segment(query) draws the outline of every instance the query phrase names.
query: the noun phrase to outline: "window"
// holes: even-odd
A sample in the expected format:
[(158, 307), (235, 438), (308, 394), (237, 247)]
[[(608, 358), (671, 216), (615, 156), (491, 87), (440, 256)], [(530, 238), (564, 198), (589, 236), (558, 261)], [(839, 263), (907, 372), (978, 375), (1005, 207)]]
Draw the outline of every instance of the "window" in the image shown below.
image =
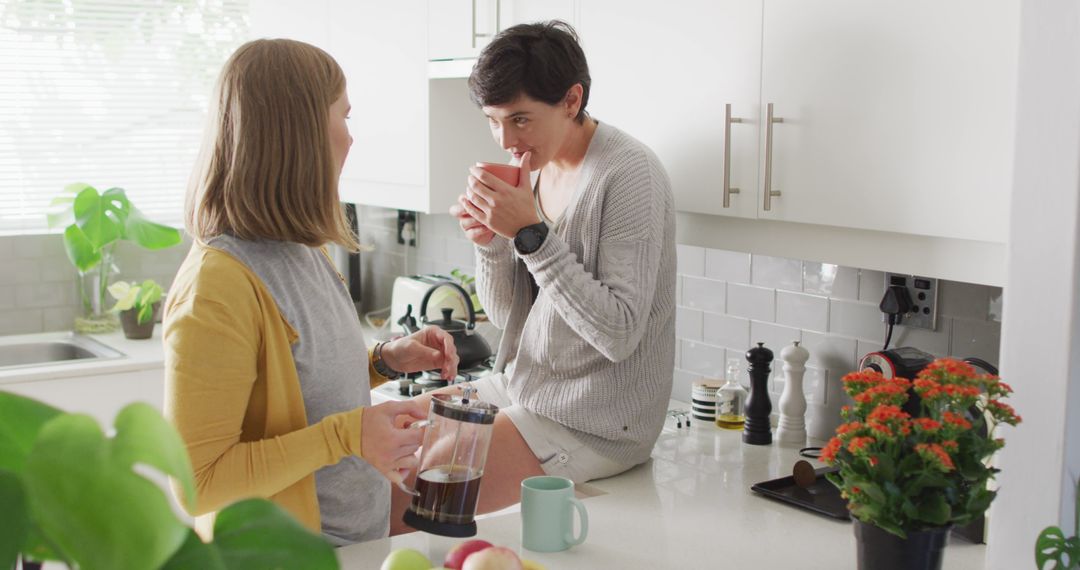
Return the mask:
[(124, 188), (134, 203), (152, 220), (179, 225), (187, 181), (200, 144), (213, 83), (225, 60), (248, 36), (248, 0), (0, 0), (0, 234), (46, 232), (45, 212), (50, 201), (70, 182), (87, 182), (102, 191), (113, 186)]

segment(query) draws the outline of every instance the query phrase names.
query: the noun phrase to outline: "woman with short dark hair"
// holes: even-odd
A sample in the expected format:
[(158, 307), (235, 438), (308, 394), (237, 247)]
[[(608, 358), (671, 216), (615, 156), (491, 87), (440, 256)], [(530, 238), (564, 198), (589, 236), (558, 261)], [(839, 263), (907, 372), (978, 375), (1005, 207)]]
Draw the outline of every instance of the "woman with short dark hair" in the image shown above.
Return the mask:
[(469, 80), (470, 93), (488, 119), (494, 137), (520, 167), (519, 185), (512, 185), (477, 167), (470, 169), (467, 190), (451, 210), (476, 248), (478, 294), (491, 321), (503, 331), (494, 374), (474, 382), (480, 398), (500, 406), (484, 476), (479, 511), (489, 511), (517, 502), (522, 478), (549, 473), (579, 482), (615, 475), (647, 460), (663, 425), (673, 379), (676, 264), (673, 198), (663, 165), (646, 146), (613, 126), (598, 121), (585, 111), (591, 85), (587, 61), (571, 26), (557, 21), (515, 26), (497, 35), (481, 54)]

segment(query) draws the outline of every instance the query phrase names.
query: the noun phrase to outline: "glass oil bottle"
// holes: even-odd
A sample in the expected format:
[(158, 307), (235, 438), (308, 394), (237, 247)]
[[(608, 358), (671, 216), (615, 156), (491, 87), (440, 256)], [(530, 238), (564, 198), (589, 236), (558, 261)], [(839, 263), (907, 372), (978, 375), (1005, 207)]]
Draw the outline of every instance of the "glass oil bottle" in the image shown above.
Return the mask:
[(716, 426), (721, 428), (732, 430), (742, 430), (745, 422), (745, 407), (749, 392), (738, 383), (738, 377), (740, 369), (740, 364), (738, 358), (728, 359), (726, 382), (717, 392)]

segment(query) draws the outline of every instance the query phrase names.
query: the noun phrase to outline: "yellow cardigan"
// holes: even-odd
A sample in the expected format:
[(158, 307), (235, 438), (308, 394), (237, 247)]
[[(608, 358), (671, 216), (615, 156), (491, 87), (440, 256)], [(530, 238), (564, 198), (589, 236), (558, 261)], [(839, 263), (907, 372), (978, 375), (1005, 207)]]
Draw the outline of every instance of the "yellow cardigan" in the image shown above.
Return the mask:
[[(223, 251), (196, 243), (180, 268), (166, 302), (164, 324), (166, 384), (165, 413), (181, 434), (193, 465), (197, 494), (196, 504), (185, 506), (192, 515), (200, 515), (195, 528), (208, 537), (213, 525), (213, 513), (237, 500), (253, 497), (270, 498), (315, 532), (322, 530), (313, 472), (351, 455), (361, 456), (361, 408), (328, 416), (316, 424), (308, 426), (299, 380), (290, 345), (298, 340), (298, 334), (283, 317), (265, 286), (245, 265)], [(373, 385), (387, 380), (372, 369), (369, 353), (369, 373)]]

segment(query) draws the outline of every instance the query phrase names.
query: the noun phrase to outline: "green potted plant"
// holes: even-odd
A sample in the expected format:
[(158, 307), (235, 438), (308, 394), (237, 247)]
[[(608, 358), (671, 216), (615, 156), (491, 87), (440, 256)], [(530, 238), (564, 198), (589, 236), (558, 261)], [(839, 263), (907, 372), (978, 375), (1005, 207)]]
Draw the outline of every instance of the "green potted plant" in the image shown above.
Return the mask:
[(133, 339), (149, 339), (152, 335), (156, 316), (164, 293), (162, 288), (154, 281), (149, 279), (140, 284), (132, 282), (119, 281), (111, 285), (108, 289), (111, 296), (116, 299), (116, 303), (111, 310), (119, 314), (122, 327), (126, 338)]
[[(1037, 538), (1035, 550), (1036, 567), (1040, 570), (1072, 570), (1080, 568), (1080, 536), (1066, 537), (1063, 530), (1057, 526), (1049, 526), (1042, 531)], [(1075, 499), (1076, 503), (1074, 525), (1075, 532), (1080, 533), (1080, 482), (1078, 482)], [(1048, 566), (1048, 562), (1053, 564)]]
[(275, 504), (261, 498), (241, 501), (220, 511), (215, 522), (213, 542), (205, 543), (175, 515), (167, 492), (134, 470), (136, 464), (172, 476), (189, 504), (194, 499), (194, 475), (179, 433), (151, 406), (138, 402), (121, 409), (114, 422), (115, 433), (108, 437), (94, 419), (84, 414), (66, 413), (29, 398), (0, 391), (0, 519), (0, 568), (12, 568), (17, 558), (36, 561), (60, 561), (70, 568), (123, 570), (176, 569), (195, 568), (213, 570), (284, 568), (331, 569), (339, 567), (332, 546), (319, 535), (312, 533)]
[(112, 274), (115, 270), (113, 260), (116, 244), (121, 241), (130, 241), (150, 250), (157, 250), (177, 245), (182, 240), (178, 229), (149, 221), (131, 202), (122, 188), (111, 188), (102, 193), (86, 183), (74, 183), (65, 187), (63, 194), (52, 201), (48, 219), (51, 228), (64, 228), (63, 240), (67, 256), (78, 272), (80, 297), (82, 312), (75, 322), (76, 331), (94, 333), (115, 330), (117, 323), (116, 316), (105, 308), (107, 291)]
[[(854, 399), (854, 406), (846, 406), (841, 410), (845, 421), (821, 453), (822, 461), (840, 470), (827, 476), (841, 491), (855, 520), (859, 570), (928, 570), (940, 568), (948, 532), (952, 525), (966, 525), (984, 513), (997, 494), (986, 486), (997, 470), (986, 462), (1005, 442), (994, 437), (995, 426), (1003, 423), (1015, 426), (1022, 420), (1003, 399), (1013, 390), (996, 376), (978, 374), (971, 365), (952, 359), (938, 359), (918, 374), (914, 382), (903, 378), (885, 379), (878, 371), (866, 370), (843, 376), (844, 390)], [(912, 388), (918, 399), (914, 417), (901, 407), (908, 403)]]

